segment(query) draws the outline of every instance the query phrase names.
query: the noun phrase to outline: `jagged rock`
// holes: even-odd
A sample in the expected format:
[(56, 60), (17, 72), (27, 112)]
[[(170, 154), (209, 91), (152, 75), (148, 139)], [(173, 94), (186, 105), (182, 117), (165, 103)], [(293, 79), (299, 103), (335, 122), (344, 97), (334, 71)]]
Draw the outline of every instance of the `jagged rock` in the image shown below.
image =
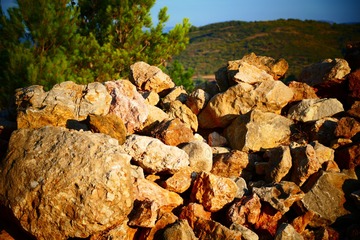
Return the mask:
[(237, 117), (225, 131), (225, 135), (231, 147), (235, 149), (248, 152), (251, 151), (258, 151), (262, 149), (273, 148), (289, 142), (291, 131), (290, 126), (294, 123), (289, 119), (271, 112), (265, 112), (258, 110), (252, 110), (251, 112)]
[(329, 225), (335, 222), (336, 219), (349, 213), (349, 211), (343, 206), (346, 201), (344, 189), (344, 182), (356, 178), (356, 177), (344, 173), (340, 173), (328, 172), (321, 171), (316, 175), (312, 179), (305, 184), (302, 188), (306, 194), (301, 201), (303, 205), (306, 210), (314, 212), (314, 216), (311, 220), (309, 224), (312, 227), (317, 227)]
[(267, 150), (264, 155), (267, 160), (268, 158), (268, 166), (265, 170), (265, 179), (269, 182), (279, 182), (287, 175), (290, 170), (292, 166), (292, 159), (289, 146), (281, 146), (279, 147)]
[(303, 233), (305, 230), (307, 226), (312, 219), (314, 215), (314, 212), (310, 211), (306, 211), (304, 214), (297, 217), (292, 220), (291, 224), (295, 229), (298, 233)]
[(161, 101), (163, 106), (166, 106), (172, 102), (177, 101), (178, 101), (184, 104), (187, 101), (188, 95), (186, 91), (183, 86), (176, 86), (170, 91), (172, 92), (168, 93), (165, 97), (163, 97)]
[(180, 169), (189, 165), (189, 157), (186, 152), (176, 147), (166, 145), (159, 140), (155, 138), (133, 134), (128, 137), (125, 142), (122, 146), (123, 151), (130, 155), (136, 163), (140, 165), (146, 172), (151, 173), (165, 173), (167, 172), (174, 173), (180, 170)]
[(290, 82), (288, 86), (293, 92), (294, 93), (293, 98), (291, 101), (293, 102), (300, 101), (304, 99), (318, 99), (318, 97), (316, 94), (316, 89), (312, 87), (307, 84), (302, 82), (293, 81), (291, 82)]
[(121, 224), (122, 225), (117, 225), (117, 226), (109, 230), (107, 230), (104, 232), (97, 233), (91, 236), (90, 239), (91, 240), (102, 240), (113, 239), (132, 240), (135, 238), (137, 230), (137, 228), (132, 228), (128, 226), (127, 221), (126, 221)]
[(3, 162), (1, 170), (0, 188), (1, 202), (10, 207), (23, 228), (39, 239), (66, 239), (70, 237), (78, 237), (85, 238), (93, 234), (114, 226), (125, 220), (132, 207), (133, 199), (132, 187), (130, 175), (130, 156), (122, 153), (117, 141), (107, 135), (88, 132), (71, 131), (64, 128), (47, 126), (36, 130), (28, 129), (22, 129), (15, 131), (12, 135), (9, 146), (9, 153)]
[(289, 210), (293, 203), (300, 200), (304, 197), (304, 193), (301, 190), (299, 186), (292, 182), (286, 181), (281, 181), (281, 182), (268, 185), (261, 187), (255, 187), (251, 190), (258, 195), (262, 201), (267, 202), (274, 208), (278, 210), (284, 215)]
[(189, 94), (185, 104), (190, 108), (195, 115), (198, 115), (200, 112), (206, 105), (210, 99), (210, 94), (209, 94), (202, 89), (196, 89), (191, 93)]
[(159, 102), (160, 101), (160, 97), (156, 92), (152, 91), (145, 91), (147, 92), (142, 92), (141, 94), (145, 100), (145, 103), (152, 106), (156, 106)]
[(193, 141), (185, 144), (180, 148), (183, 150), (188, 154), (189, 158), (190, 166), (194, 171), (198, 172), (205, 171), (210, 172), (212, 168), (213, 164), (213, 156), (211, 147), (206, 143), (198, 140), (197, 141)]
[(238, 189), (236, 183), (232, 180), (228, 178), (220, 177), (210, 173), (202, 172), (194, 181), (191, 193), (191, 199), (197, 201), (203, 205), (206, 210), (213, 212), (219, 211), (221, 209), (227, 204), (231, 202), (235, 197), (237, 193)]
[(185, 240), (194, 240), (198, 239), (195, 235), (192, 229), (186, 220), (178, 220), (170, 226), (169, 226), (165, 228), (163, 233), (162, 236), (164, 240), (180, 240), (178, 239)]
[(347, 78), (349, 82), (348, 85), (349, 96), (354, 99), (359, 100), (360, 98), (360, 70), (356, 70), (348, 75), (348, 78)]
[(144, 62), (137, 62), (130, 66), (130, 81), (136, 86), (137, 90), (142, 91), (153, 91), (161, 95), (162, 94), (175, 86), (174, 82), (172, 81), (170, 77), (166, 74), (159, 68), (155, 66), (151, 66)]
[(238, 188), (238, 189), (237, 193), (235, 197), (238, 198), (242, 198), (246, 193), (247, 195), (249, 191), (247, 187), (247, 184), (244, 178), (240, 177), (235, 177), (237, 178), (233, 178), (233, 179), (236, 184)]
[(145, 201), (143, 200), (154, 202), (158, 207), (164, 210), (169, 211), (179, 206), (183, 203), (183, 199), (176, 193), (167, 190), (161, 187), (157, 184), (153, 182), (146, 179), (138, 178), (140, 179), (135, 179), (134, 188), (134, 196), (136, 200), (141, 201)]
[(109, 112), (118, 116), (122, 119), (126, 127), (129, 134), (133, 133), (137, 130), (141, 129), (143, 124), (147, 118), (149, 113), (148, 106), (145, 101), (141, 94), (137, 92), (135, 87), (132, 83), (127, 80), (118, 80), (116, 81), (105, 82), (105, 85), (112, 98), (111, 104)]
[(248, 167), (250, 160), (251, 162), (252, 155), (248, 153), (242, 151), (236, 150), (230, 151), (232, 152), (219, 154), (214, 155), (213, 162), (213, 167), (211, 171), (211, 173), (212, 173), (218, 176), (231, 178), (232, 177), (237, 177), (241, 176), (242, 172), (242, 170)]
[(200, 218), (195, 221), (194, 232), (196, 236), (197, 236), (199, 240), (216, 239), (225, 239), (240, 240), (242, 239), (241, 232), (235, 230), (231, 230), (225, 226), (215, 221)]
[(134, 202), (134, 206), (130, 214), (129, 215), (129, 220), (128, 225), (132, 227), (142, 227), (151, 228), (155, 226), (155, 223), (157, 219), (158, 204), (154, 201), (152, 201), (148, 199), (145, 199), (141, 201), (136, 201)]
[(154, 227), (150, 228), (142, 228), (141, 232), (140, 233), (137, 237), (137, 239), (156, 240), (158, 239), (163, 229), (165, 229), (167, 225), (168, 226), (176, 222), (179, 219), (171, 212), (161, 211), (161, 209), (160, 208), (158, 220), (156, 222)]
[(355, 119), (351, 117), (342, 117), (337, 123), (337, 124), (336, 128), (334, 132), (336, 137), (339, 138), (347, 138), (349, 139), (356, 135), (356, 134), (360, 132), (360, 123)]
[(311, 86), (313, 86), (332, 79), (342, 79), (348, 74), (349, 74), (351, 70), (346, 60), (342, 59), (334, 58), (336, 59), (326, 59), (321, 62), (316, 63), (304, 68), (300, 74), (299, 79), (300, 82), (304, 82)]
[(240, 232), (242, 237), (242, 239), (247, 240), (258, 240), (259, 238), (259, 236), (254, 232), (248, 228), (242, 225), (236, 223), (232, 223), (230, 227), (230, 230), (234, 230)]
[(196, 115), (192, 112), (190, 108), (189, 108), (184, 104), (177, 100), (169, 103), (166, 112), (169, 116), (171, 118), (177, 118), (179, 119), (195, 132), (198, 130), (198, 120)]
[(275, 238), (273, 239), (278, 240), (302, 240), (304, 239), (302, 235), (295, 230), (293, 226), (287, 223), (282, 223), (279, 227), (276, 232)]
[(234, 79), (235, 82), (242, 82), (252, 84), (265, 81), (270, 81), (275, 79), (269, 74), (265, 71), (255, 66), (243, 61), (240, 61), (239, 64), (238, 72), (235, 74)]
[(356, 117), (354, 118), (360, 119), (360, 101), (355, 101), (351, 106), (349, 110), (346, 112), (352, 117)]
[(121, 118), (120, 118), (116, 115), (112, 114), (104, 115), (106, 116), (95, 115), (91, 114), (90, 116), (89, 114), (89, 126), (90, 128), (93, 132), (106, 134), (118, 140), (120, 145), (124, 143), (127, 135), (126, 128)]
[(240, 199), (235, 200), (234, 202), (229, 208), (226, 214), (227, 220), (231, 223), (235, 223), (240, 225), (249, 226), (253, 225), (254, 224), (258, 221), (261, 211), (261, 205), (260, 198), (254, 193), (248, 196), (245, 196)]
[(206, 211), (203, 206), (203, 205), (196, 203), (189, 203), (189, 204), (181, 208), (181, 210), (179, 216), (180, 219), (184, 219), (187, 220), (191, 228), (194, 228), (195, 224), (195, 221), (199, 218), (210, 220), (211, 218), (211, 212)]
[(189, 167), (185, 167), (177, 172), (172, 176), (165, 181), (164, 184), (164, 188), (170, 191), (172, 191), (178, 193), (182, 193), (189, 189), (191, 185), (192, 181), (193, 168)]
[(217, 132), (213, 132), (208, 135), (208, 144), (212, 147), (221, 147), (227, 145), (227, 139), (218, 133)]
[(49, 92), (44, 92), (43, 87), (35, 85), (30, 87), (16, 90), (16, 103), (18, 107), (17, 122), (19, 128), (38, 128), (49, 125), (66, 127), (69, 120), (83, 121), (89, 114), (102, 115), (106, 115), (109, 111), (111, 101), (111, 97), (102, 83), (91, 83), (87, 85), (79, 85), (70, 81), (55, 85)]
[(263, 237), (267, 236), (273, 238), (275, 235), (280, 221), (283, 216), (280, 212), (271, 207), (270, 205), (266, 204), (262, 204), (261, 212), (257, 221), (254, 225), (254, 228), (259, 231), (263, 233)]
[(336, 99), (328, 99), (325, 98), (321, 99), (305, 99), (293, 106), (289, 109), (288, 118), (299, 121), (303, 122), (314, 121), (321, 119), (321, 118), (330, 117), (340, 112), (344, 111), (342, 104)]
[(251, 85), (247, 83), (241, 83), (229, 88), (226, 92), (215, 95), (199, 115), (198, 117), (199, 121), (199, 126), (202, 128), (208, 128), (225, 127), (231, 123), (234, 118), (241, 114), (245, 114), (253, 109), (257, 109), (269, 112), (280, 113), (281, 109), (293, 98), (293, 91), (280, 81), (265, 81), (255, 85)]
[(309, 144), (308, 144), (304, 146), (300, 145), (301, 146), (297, 145), (291, 147), (291, 153), (293, 161), (293, 169), (291, 177), (291, 180), (300, 186), (313, 174), (317, 172), (321, 167), (321, 165), (318, 160), (313, 146)]
[(194, 140), (194, 138), (193, 131), (184, 123), (180, 120), (180, 119), (177, 118), (169, 120), (165, 120), (159, 123), (151, 132), (151, 136), (155, 137), (155, 138), (159, 139), (166, 144), (172, 146), (177, 146), (182, 143), (186, 143)]
[(329, 146), (331, 142), (335, 139), (336, 139), (334, 132), (337, 126), (338, 119), (334, 118), (326, 117), (321, 119), (320, 119), (315, 122), (310, 131), (310, 139), (313, 141), (317, 141), (322, 144)]
[(169, 120), (170, 118), (168, 114), (166, 113), (161, 109), (155, 106), (150, 105), (148, 106), (149, 114), (146, 120), (143, 124), (142, 128), (140, 132), (145, 134), (146, 135), (150, 134), (153, 129), (160, 123), (166, 120)]
[(359, 159), (360, 153), (360, 143), (354, 143), (356, 144), (351, 144), (348, 146), (343, 147), (335, 150), (335, 160), (338, 165), (340, 169), (354, 169), (358, 166), (360, 166), (360, 157)]
[(322, 166), (325, 162), (334, 161), (334, 153), (335, 151), (331, 148), (327, 147), (323, 145), (317, 141), (315, 141), (310, 143), (310, 145), (312, 145), (315, 151), (317, 161), (318, 161)]

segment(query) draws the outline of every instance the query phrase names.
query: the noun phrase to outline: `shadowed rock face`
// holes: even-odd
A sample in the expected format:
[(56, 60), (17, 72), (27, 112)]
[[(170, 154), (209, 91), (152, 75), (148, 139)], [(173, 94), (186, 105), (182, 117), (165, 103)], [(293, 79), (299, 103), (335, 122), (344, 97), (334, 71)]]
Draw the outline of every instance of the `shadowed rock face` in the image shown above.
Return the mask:
[[(250, 54), (241, 59), (229, 62), (216, 77), (221, 93), (207, 92), (202, 88), (188, 94), (182, 87), (175, 87), (171, 79), (159, 69), (140, 61), (131, 67), (131, 81), (121, 80), (83, 85), (67, 82), (57, 85), (46, 93), (41, 86), (31, 86), (17, 91), (17, 124), (0, 111), (0, 195), (0, 207), (7, 213), (0, 218), (0, 226), (13, 215), (25, 231), (39, 239), (62, 239), (75, 238), (106, 239), (284, 239), (290, 236), (295, 239), (335, 238), (356, 239), (360, 237), (355, 230), (358, 226), (360, 184), (358, 179), (360, 147), (359, 104), (357, 93), (357, 73), (347, 76), (344, 60), (327, 61), (305, 69), (311, 81), (316, 80), (316, 86), (302, 82), (292, 82), (288, 85), (276, 80), (284, 77), (288, 66), (285, 60)], [(9, 226), (0, 232), (0, 239), (16, 238)], [(324, 92), (329, 85), (334, 92)]]

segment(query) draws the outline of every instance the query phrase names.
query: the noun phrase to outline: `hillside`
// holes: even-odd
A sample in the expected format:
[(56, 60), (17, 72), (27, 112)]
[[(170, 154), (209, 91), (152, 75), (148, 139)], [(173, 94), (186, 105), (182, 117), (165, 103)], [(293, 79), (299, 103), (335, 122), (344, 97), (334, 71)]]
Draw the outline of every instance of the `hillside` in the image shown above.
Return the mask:
[(246, 54), (253, 52), (258, 55), (269, 56), (275, 58), (285, 58), (288, 62), (290, 66), (287, 75), (287, 79), (293, 79), (297, 77), (303, 67), (326, 58), (342, 58), (344, 49), (347, 43), (351, 41), (360, 41), (360, 23), (354, 24), (333, 24), (324, 22), (293, 20), (295, 19), (282, 20), (270, 21), (249, 22), (237, 21), (225, 22), (212, 24), (201, 27), (193, 27), (189, 33), (190, 43), (185, 51), (175, 58), (181, 62), (185, 67), (190, 67), (194, 69), (197, 76), (213, 74), (219, 68), (226, 65), (228, 60), (233, 60), (240, 59)]

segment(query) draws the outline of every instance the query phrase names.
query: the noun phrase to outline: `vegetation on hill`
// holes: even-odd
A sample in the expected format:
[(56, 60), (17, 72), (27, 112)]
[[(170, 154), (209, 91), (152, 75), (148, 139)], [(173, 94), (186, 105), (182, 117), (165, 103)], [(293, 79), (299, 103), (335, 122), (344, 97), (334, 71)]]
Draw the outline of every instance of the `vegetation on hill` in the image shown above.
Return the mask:
[(190, 43), (184, 51), (174, 59), (182, 63), (186, 68), (190, 67), (194, 69), (197, 76), (213, 74), (218, 69), (226, 65), (227, 61), (240, 59), (247, 54), (253, 52), (257, 55), (273, 57), (274, 59), (283, 58), (289, 62), (289, 69), (287, 75), (288, 80), (296, 78), (304, 66), (317, 62), (327, 58), (343, 58), (343, 52), (347, 43), (351, 41), (360, 41), (360, 24), (333, 24), (325, 22), (311, 21), (304, 21), (291, 19), (287, 20), (282, 19), (274, 21), (264, 21), (250, 22), (236, 21), (217, 23), (208, 25), (201, 27), (192, 27), (189, 33)]

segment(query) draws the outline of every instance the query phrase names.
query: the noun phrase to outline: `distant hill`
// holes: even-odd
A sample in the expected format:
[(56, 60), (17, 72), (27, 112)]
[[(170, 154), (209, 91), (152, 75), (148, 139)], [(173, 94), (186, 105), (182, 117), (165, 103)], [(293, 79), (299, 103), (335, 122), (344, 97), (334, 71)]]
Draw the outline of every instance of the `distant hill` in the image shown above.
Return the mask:
[(185, 67), (190, 67), (194, 69), (196, 75), (207, 75), (212, 74), (221, 67), (226, 65), (227, 61), (232, 60), (240, 59), (246, 54), (253, 52), (257, 55), (268, 56), (276, 59), (283, 58), (289, 62), (289, 69), (287, 75), (288, 80), (296, 78), (304, 66), (314, 63), (327, 58), (343, 58), (344, 50), (348, 42), (355, 41), (360, 41), (360, 23), (352, 24), (339, 24), (316, 21), (304, 21), (292, 19), (287, 20), (281, 19), (274, 21), (260, 21), (252, 22), (234, 21), (211, 24), (201, 27), (192, 27), (189, 34), (190, 42), (186, 50), (173, 59), (179, 60)]

